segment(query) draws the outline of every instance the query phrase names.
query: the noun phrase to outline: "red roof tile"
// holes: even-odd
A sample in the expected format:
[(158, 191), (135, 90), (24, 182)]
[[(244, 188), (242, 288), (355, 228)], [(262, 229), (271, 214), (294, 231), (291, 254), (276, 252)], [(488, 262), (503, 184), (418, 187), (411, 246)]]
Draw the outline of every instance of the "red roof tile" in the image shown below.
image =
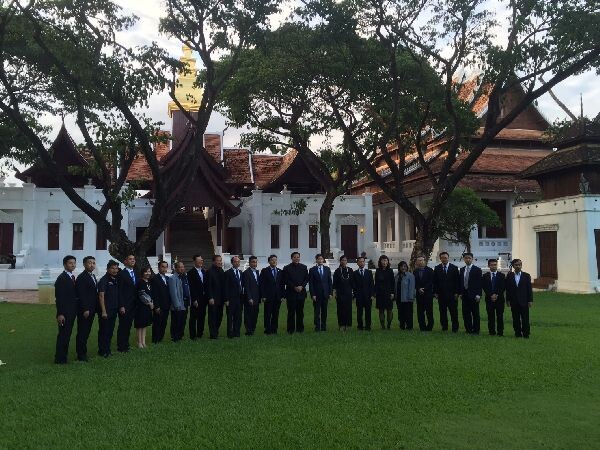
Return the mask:
[[(152, 181), (152, 173), (144, 155), (142, 153), (138, 153), (130, 168), (127, 176), (127, 180), (132, 181)], [(154, 144), (154, 150), (158, 161), (160, 162), (165, 155), (169, 152), (169, 142), (162, 142)]]
[(208, 134), (208, 133), (204, 135), (204, 146), (207, 151), (213, 158), (217, 163), (221, 163), (221, 134)]
[(223, 153), (225, 165), (228, 175), (226, 182), (233, 184), (241, 184), (252, 185), (253, 183), (249, 157), (249, 150), (245, 149), (224, 149)]

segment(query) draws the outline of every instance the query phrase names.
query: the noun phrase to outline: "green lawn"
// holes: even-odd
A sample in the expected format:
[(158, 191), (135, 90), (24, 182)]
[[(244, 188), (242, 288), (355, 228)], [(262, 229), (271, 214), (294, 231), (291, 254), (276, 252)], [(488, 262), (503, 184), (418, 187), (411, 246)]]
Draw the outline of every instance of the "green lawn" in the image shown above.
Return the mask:
[[(106, 359), (93, 357), (88, 364), (71, 361), (67, 366), (52, 365), (55, 334), (52, 306), (0, 304), (0, 358), (6, 365), (0, 366), (0, 447), (101, 447), (292, 448), (600, 448), (600, 297), (538, 293), (532, 315), (532, 337), (528, 340), (512, 338), (509, 311), (505, 314), (507, 337), (455, 335), (440, 332), (437, 314), (434, 333), (400, 332), (395, 319), (393, 331), (336, 332), (335, 304), (331, 302), (328, 333), (320, 334), (308, 331), (302, 335), (257, 336), (235, 340), (169, 342)], [(307, 302), (307, 330), (312, 330), (312, 309)], [(95, 355), (96, 326), (92, 333), (90, 355)], [(487, 329), (482, 306), (482, 331)]]

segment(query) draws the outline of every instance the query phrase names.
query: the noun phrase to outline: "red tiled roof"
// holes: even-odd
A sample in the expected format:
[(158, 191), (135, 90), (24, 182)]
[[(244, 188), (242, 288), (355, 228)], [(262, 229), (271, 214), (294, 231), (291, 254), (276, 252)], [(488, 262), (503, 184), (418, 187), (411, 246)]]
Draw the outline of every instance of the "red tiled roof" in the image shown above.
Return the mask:
[[(127, 180), (132, 181), (152, 181), (152, 173), (144, 155), (141, 153), (138, 154), (133, 162), (127, 175)], [(169, 152), (169, 142), (161, 142), (159, 143), (155, 143), (154, 148), (157, 160), (160, 162), (165, 155)]]
[(221, 134), (208, 134), (208, 133), (204, 135), (204, 146), (207, 151), (213, 158), (217, 163), (221, 163)]
[(253, 185), (251, 167), (250, 169), (249, 151), (246, 149), (225, 149), (223, 152), (225, 167), (228, 173), (226, 183)]
[(256, 187), (262, 189), (273, 179), (278, 172), (284, 157), (280, 155), (268, 154), (252, 154), (252, 165)]

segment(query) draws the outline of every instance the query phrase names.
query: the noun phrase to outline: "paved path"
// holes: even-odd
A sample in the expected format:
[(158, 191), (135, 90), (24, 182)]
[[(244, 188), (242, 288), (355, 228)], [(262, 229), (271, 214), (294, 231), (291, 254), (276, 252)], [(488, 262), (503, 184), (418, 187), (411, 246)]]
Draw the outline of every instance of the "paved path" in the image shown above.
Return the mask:
[(0, 301), (7, 301), (13, 303), (38, 303), (38, 290), (0, 290)]

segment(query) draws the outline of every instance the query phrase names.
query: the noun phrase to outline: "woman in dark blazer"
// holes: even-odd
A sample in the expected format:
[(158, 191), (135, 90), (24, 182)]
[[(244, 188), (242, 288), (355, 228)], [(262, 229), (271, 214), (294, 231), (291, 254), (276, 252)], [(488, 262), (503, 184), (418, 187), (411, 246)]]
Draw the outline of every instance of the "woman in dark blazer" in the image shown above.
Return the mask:
[[(389, 260), (387, 256), (381, 255), (378, 261), (378, 267), (375, 273), (375, 279), (376, 307), (379, 311), (380, 324), (382, 329), (390, 329), (391, 324), (393, 317), (393, 308), (394, 292), (395, 288), (394, 283), (394, 273), (390, 266)], [(385, 313), (387, 310), (387, 324), (386, 322)]]
[(142, 277), (137, 284), (137, 303), (135, 312), (134, 325), (136, 329), (138, 348), (146, 348), (146, 344), (145, 340), (146, 334), (146, 327), (152, 325), (153, 319), (153, 309), (154, 307), (151, 292), (151, 288), (150, 279), (152, 275), (151, 267), (147, 266), (141, 271)]
[(337, 307), (337, 316), (339, 329), (345, 331), (352, 326), (352, 303), (353, 291), (352, 276), (353, 270), (347, 266), (347, 259), (345, 255), (340, 257), (340, 266), (335, 271), (333, 275), (333, 289), (335, 290), (335, 294)]

